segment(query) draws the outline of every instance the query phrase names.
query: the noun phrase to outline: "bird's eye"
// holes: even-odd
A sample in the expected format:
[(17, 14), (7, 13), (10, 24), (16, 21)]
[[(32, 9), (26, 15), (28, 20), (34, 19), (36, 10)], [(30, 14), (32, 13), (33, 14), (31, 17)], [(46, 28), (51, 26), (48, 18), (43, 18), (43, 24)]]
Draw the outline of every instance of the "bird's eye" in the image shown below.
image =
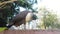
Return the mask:
[(33, 14), (32, 19), (32, 20), (36, 20), (37, 18), (37, 16)]

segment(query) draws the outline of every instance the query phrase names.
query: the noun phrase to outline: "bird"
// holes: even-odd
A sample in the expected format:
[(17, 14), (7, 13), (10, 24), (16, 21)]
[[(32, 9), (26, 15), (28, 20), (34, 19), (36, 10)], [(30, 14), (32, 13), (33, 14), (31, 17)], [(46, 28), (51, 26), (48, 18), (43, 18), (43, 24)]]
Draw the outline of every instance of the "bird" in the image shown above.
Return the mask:
[[(29, 21), (34, 20), (37, 18), (35, 16), (37, 15), (35, 15), (30, 11), (23, 11), (21, 12), (14, 17), (11, 22), (13, 23), (9, 25), (8, 28), (9, 28), (13, 25), (17, 26), (15, 27), (22, 25), (23, 23), (25, 27), (26, 23), (29, 23)], [(23, 28), (26, 29), (26, 27)]]
[(22, 24), (26, 24), (26, 17), (28, 13), (33, 13), (29, 11), (23, 11), (18, 14), (10, 21), (13, 23), (6, 27), (10, 28), (12, 25), (18, 26)]

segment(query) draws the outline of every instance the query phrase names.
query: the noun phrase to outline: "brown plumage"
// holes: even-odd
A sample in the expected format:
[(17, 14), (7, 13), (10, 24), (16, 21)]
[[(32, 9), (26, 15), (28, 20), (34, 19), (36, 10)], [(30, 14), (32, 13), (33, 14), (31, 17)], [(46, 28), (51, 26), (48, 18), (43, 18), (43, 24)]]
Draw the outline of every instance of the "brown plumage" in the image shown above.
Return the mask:
[(20, 14), (18, 14), (13, 18), (12, 22), (15, 22), (13, 23), (18, 22), (19, 22), (23, 20), (25, 20), (26, 16), (30, 11), (22, 11), (24, 12), (20, 12)]
[(26, 24), (26, 20), (24, 19), (26, 19), (26, 15), (31, 12), (29, 11), (23, 11), (21, 12), (15, 16), (12, 20), (12, 25), (11, 23), (10, 27), (13, 25), (17, 25), (18, 26), (22, 24)]

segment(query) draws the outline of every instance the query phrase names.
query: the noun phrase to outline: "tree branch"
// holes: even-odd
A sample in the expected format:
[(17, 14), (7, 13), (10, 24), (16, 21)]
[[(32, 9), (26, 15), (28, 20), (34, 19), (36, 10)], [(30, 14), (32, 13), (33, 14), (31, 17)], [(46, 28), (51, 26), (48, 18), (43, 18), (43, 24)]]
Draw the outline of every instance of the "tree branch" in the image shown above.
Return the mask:
[(0, 2), (0, 8), (4, 7), (7, 3), (12, 3), (18, 0), (12, 0), (8, 1)]

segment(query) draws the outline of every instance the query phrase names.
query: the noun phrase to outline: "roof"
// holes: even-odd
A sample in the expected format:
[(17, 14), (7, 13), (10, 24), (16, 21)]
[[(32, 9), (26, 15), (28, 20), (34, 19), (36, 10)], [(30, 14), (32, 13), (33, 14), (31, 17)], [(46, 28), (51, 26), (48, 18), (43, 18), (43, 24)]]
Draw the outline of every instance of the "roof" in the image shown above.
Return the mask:
[(0, 34), (60, 34), (60, 30), (5, 30), (7, 31), (0, 32)]

